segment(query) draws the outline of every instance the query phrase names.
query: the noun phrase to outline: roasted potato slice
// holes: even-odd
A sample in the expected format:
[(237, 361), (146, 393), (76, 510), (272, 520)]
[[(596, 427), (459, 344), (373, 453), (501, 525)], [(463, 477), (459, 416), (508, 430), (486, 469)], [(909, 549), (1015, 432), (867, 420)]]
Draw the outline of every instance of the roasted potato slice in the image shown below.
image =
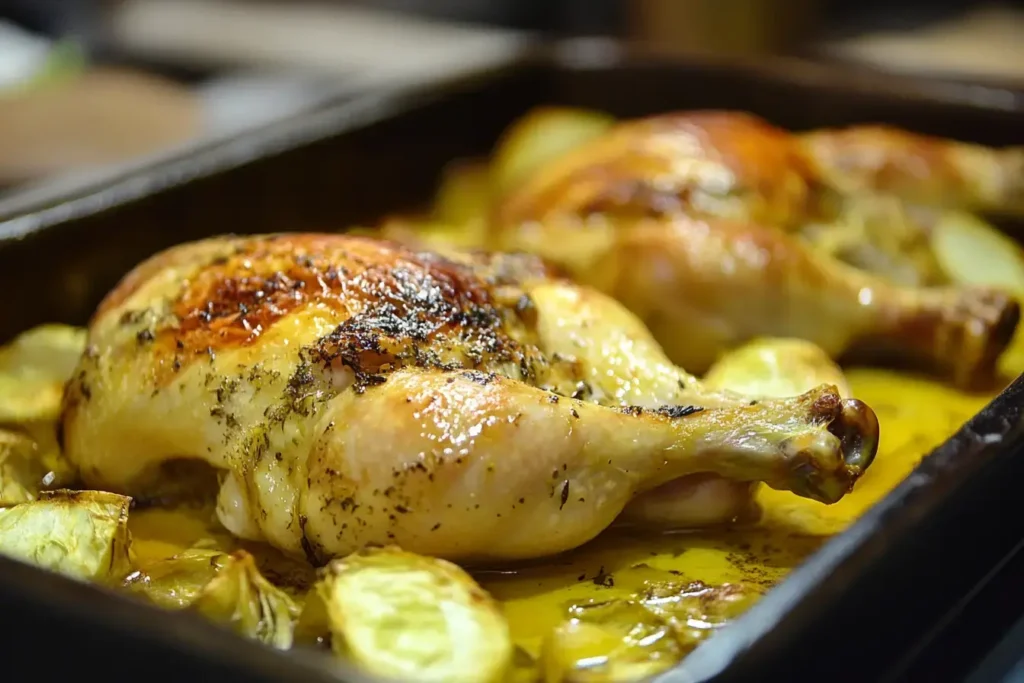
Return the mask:
[(305, 639), (319, 632), (330, 638), (332, 650), (373, 674), (405, 681), (438, 681), (465, 683), (500, 681), (507, 671), (513, 652), (508, 626), (495, 601), (465, 572), (447, 561), (420, 556), (393, 548), (369, 549), (329, 563), (308, 599), (299, 625)]
[(761, 596), (761, 591), (751, 586), (739, 584), (726, 584), (712, 586), (697, 581), (688, 583), (650, 583), (640, 602), (647, 610), (661, 618), (675, 630), (678, 643), (688, 652), (705, 639), (747, 610)]
[(14, 375), (0, 374), (0, 424), (19, 424), (36, 420), (56, 420), (59, 414), (63, 390), (63, 382), (58, 383), (36, 378), (22, 378)]
[(605, 132), (615, 123), (615, 119), (603, 113), (582, 109), (566, 107), (539, 107), (528, 112), (508, 127), (500, 139), (492, 156), (491, 185), (494, 196), (501, 196), (510, 191), (538, 168), (550, 161)]
[[(981, 218), (965, 212), (948, 210), (942, 213), (933, 229), (932, 242), (936, 257), (951, 280), (962, 285), (997, 287), (1013, 294), (1024, 302), (1024, 251), (1018, 243)], [(1019, 326), (1014, 339), (999, 364), (1005, 373), (1015, 376), (1024, 370), (1024, 326)]]
[(432, 218), (439, 222), (460, 225), (477, 220), (485, 220), (493, 199), (489, 167), (486, 162), (458, 160), (450, 163), (443, 168), (441, 183), (436, 193), (432, 210)]
[(22, 334), (0, 350), (0, 424), (19, 424), (36, 421), (55, 422), (59, 415), (64, 383), (70, 378), (86, 344), (86, 333), (84, 329), (56, 324), (39, 326)]
[(87, 331), (82, 328), (58, 324), (46, 324), (30, 329), (20, 335), (0, 350), (0, 372), (37, 377), (63, 382), (70, 378), (86, 345)]
[(76, 468), (64, 455), (57, 440), (56, 424), (52, 422), (27, 422), (18, 426), (18, 430), (28, 435), (35, 444), (35, 459), (43, 473), (40, 484), (42, 488), (52, 490), (67, 488), (74, 488), (78, 481), (78, 473)]
[(130, 534), (127, 523), (131, 498), (107, 492), (59, 490), (41, 493), (39, 499), (0, 510), (0, 553), (78, 579), (105, 581), (119, 578), (127, 572), (131, 564)]
[(951, 210), (943, 213), (933, 228), (932, 245), (941, 266), (951, 280), (957, 284), (996, 287), (1024, 297), (1024, 250), (1012, 239), (984, 220), (969, 213)]
[(292, 646), (294, 629), (301, 610), (293, 598), (267, 580), (260, 572), (252, 555), (242, 549), (229, 554), (217, 549), (191, 548), (175, 556), (152, 564), (127, 576), (122, 584), (125, 588), (148, 599), (155, 604), (168, 609), (191, 609), (213, 621), (230, 627), (241, 635), (280, 649), (288, 649)]
[(734, 391), (752, 397), (787, 397), (799, 395), (824, 383), (835, 385), (841, 396), (849, 397), (851, 393), (847, 380), (843, 372), (824, 350), (809, 341), (792, 338), (760, 338), (738, 347), (723, 355), (708, 371), (704, 377), (704, 383), (710, 389)]
[(214, 577), (202, 590), (191, 605), (192, 609), (215, 622), (227, 625), (242, 635), (279, 649), (289, 649), (292, 645), (295, 626), (300, 614), (300, 607), (287, 593), (270, 583), (260, 572), (252, 555), (242, 550), (231, 553)]
[(541, 665), (546, 683), (619, 682), (642, 680), (669, 668), (681, 659), (683, 650), (676, 639), (674, 630), (664, 619), (644, 608), (643, 604), (630, 600), (612, 600), (605, 602), (576, 605), (570, 608), (570, 619), (555, 629), (542, 645)]
[(482, 220), (463, 223), (449, 223), (426, 219), (395, 218), (383, 222), (374, 236), (399, 242), (415, 249), (425, 249), (442, 250), (456, 248), (472, 249), (485, 247), (487, 240), (487, 224)]
[(34, 501), (38, 495), (41, 481), (46, 472), (36, 457), (36, 444), (26, 436), (5, 430), (0, 430), (0, 509), (23, 503)]
[(190, 548), (168, 559), (153, 563), (128, 575), (124, 580), (123, 586), (130, 591), (143, 596), (157, 605), (170, 609), (184, 608), (192, 604), (230, 560), (230, 554), (221, 551), (197, 548)]
[(825, 210), (826, 214), (834, 212), (835, 216), (823, 224), (809, 223), (800, 232), (816, 249), (857, 268), (877, 274), (893, 282), (910, 287), (942, 286), (951, 282), (936, 256), (931, 236), (932, 227), (937, 219), (937, 212), (926, 208), (909, 206), (897, 197), (878, 195), (860, 195), (852, 197), (833, 197), (836, 204)]
[[(35, 499), (39, 490), (53, 490), (72, 487), (77, 479), (77, 472), (74, 467), (64, 456), (57, 442), (53, 424), (33, 422), (17, 426), (17, 431), (0, 429), (0, 508)], [(31, 497), (9, 497), (14, 495), (13, 489), (3, 492), (14, 481), (19, 481), (21, 487), (31, 493)]]

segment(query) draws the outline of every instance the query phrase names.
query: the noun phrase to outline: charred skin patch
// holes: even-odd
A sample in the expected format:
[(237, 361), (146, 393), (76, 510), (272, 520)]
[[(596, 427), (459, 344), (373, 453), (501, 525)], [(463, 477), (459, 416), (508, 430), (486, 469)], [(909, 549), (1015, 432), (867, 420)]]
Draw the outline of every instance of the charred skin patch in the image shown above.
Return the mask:
[(533, 377), (547, 361), (535, 345), (535, 316), (522, 284), (526, 279), (550, 276), (550, 268), (534, 256), (510, 254), (418, 252), (398, 244), (357, 236), (316, 234), (283, 234), (260, 237), (225, 239), (173, 248), (141, 264), (109, 295), (100, 312), (115, 309), (167, 267), (182, 266), (182, 289), (170, 300), (169, 313), (140, 343), (154, 343), (154, 353), (164, 353), (169, 376), (192, 362), (215, 358), (218, 350), (252, 344), (281, 319), (311, 305), (338, 319), (338, 327), (304, 352), (307, 361), (346, 366), (355, 371), (361, 389), (379, 382), (381, 375), (407, 365), (445, 369), (490, 369), (496, 362), (516, 369), (516, 375)]
[(354, 371), (357, 393), (383, 381), (383, 375), (402, 367), (411, 366), (444, 370), (488, 368), (500, 364), (516, 367), (521, 377), (532, 379), (546, 367), (546, 358), (531, 341), (533, 329), (524, 325), (520, 303), (525, 295), (501, 267), (488, 271), (465, 263), (457, 263), (432, 254), (419, 254), (416, 259), (403, 258), (392, 264), (370, 266), (353, 278), (348, 292), (358, 292), (357, 296), (349, 298), (349, 317), (309, 349), (309, 356), (325, 366), (337, 364)]

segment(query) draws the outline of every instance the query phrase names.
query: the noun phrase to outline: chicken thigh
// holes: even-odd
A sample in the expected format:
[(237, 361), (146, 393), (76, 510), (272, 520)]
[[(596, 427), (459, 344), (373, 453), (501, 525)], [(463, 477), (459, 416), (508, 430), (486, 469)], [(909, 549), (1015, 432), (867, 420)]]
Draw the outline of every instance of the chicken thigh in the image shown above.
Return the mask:
[[(576, 547), (610, 525), (630, 501), (667, 482), (693, 477), (743, 483), (759, 481), (828, 503), (841, 499), (868, 466), (877, 448), (877, 422), (870, 408), (825, 384), (794, 398), (756, 400), (704, 389), (697, 380), (671, 364), (638, 320), (613, 299), (555, 277), (535, 256), (420, 252), (392, 243), (351, 236), (305, 234), (216, 238), (177, 247), (143, 262), (106, 297), (90, 325), (88, 347), (65, 394), (61, 434), (67, 455), (77, 465), (86, 484), (143, 498), (158, 496), (178, 462), (203, 461), (219, 473), (218, 516), (231, 532), (319, 562), (368, 545), (394, 543), (412, 551), (464, 560), (538, 557)], [(707, 524), (709, 515), (699, 507), (691, 522)]]

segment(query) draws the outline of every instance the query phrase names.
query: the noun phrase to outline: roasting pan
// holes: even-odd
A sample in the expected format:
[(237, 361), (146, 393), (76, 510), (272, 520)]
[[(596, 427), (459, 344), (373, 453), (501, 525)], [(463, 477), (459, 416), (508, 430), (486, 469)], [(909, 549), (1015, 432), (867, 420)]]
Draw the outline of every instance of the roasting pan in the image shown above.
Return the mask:
[[(425, 204), (437, 184), (440, 166), (453, 158), (485, 155), (505, 125), (536, 104), (581, 105), (631, 117), (679, 108), (729, 108), (749, 110), (792, 130), (878, 120), (929, 133), (998, 145), (1024, 142), (1024, 115), (1017, 95), (995, 89), (867, 74), (797, 61), (726, 62), (688, 59), (622, 48), (614, 43), (577, 40), (544, 47), (528, 56), (467, 78), (338, 102), (90, 188), (29, 203), (0, 203), (0, 286), (5, 293), (0, 341), (42, 321), (84, 323), (104, 293), (133, 265), (159, 249), (211, 234), (336, 229)], [(921, 674), (921, 654), (948, 675), (968, 666), (1024, 609), (1020, 590), (992, 597), (991, 578), (1010, 565), (1024, 537), (1019, 488), (1024, 480), (1024, 380), (1012, 384), (849, 529), (828, 542), (746, 614), (700, 646), (684, 663), (656, 679), (665, 683), (755, 680), (946, 680), (938, 674)], [(0, 608), (12, 630), (0, 642), (6, 667), (31, 666), (34, 677), (94, 674), (184, 680), (216, 676), (218, 680), (286, 681), (368, 680), (320, 657), (276, 653), (181, 613), (164, 613), (121, 596), (0, 559)], [(972, 597), (986, 595), (1000, 610), (986, 608), (981, 619)], [(54, 655), (40, 660), (36, 648), (42, 642)], [(869, 612), (885, 618), (867, 622)]]

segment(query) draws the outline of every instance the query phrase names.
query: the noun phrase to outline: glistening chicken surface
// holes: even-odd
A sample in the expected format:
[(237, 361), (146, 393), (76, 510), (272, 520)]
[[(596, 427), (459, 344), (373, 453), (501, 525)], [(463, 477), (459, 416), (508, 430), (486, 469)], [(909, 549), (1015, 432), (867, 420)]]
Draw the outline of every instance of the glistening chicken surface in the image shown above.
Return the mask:
[[(1024, 149), (994, 149), (882, 127), (860, 127), (795, 135), (745, 112), (683, 111), (616, 123), (586, 111), (541, 109), (524, 116), (507, 130), (488, 165), (459, 167), (439, 193), (432, 219), (387, 222), (381, 232), (392, 238), (431, 244), (455, 243), (536, 253), (574, 277), (618, 299), (642, 319), (673, 361), (703, 374), (723, 352), (760, 336), (795, 337), (813, 342), (835, 358), (924, 367), (962, 387), (986, 387), (993, 382), (998, 359), (1010, 343), (1020, 317), (1020, 302), (996, 278), (965, 277), (965, 263), (973, 251), (987, 251), (979, 263), (999, 264), (990, 272), (1019, 273), (1019, 248), (983, 247), (995, 231), (978, 220), (963, 250), (961, 209), (1018, 211), (1024, 179)], [(423, 229), (432, 221), (446, 224), (442, 230)], [(459, 188), (473, 182), (472, 198)], [(1015, 258), (1015, 268), (1001, 267)]]
[[(428, 681), (625, 680), (661, 672), (729, 621), (887, 492), (994, 394), (990, 375), (1016, 320), (1012, 294), (1024, 292), (1024, 259), (1018, 246), (963, 208), (1013, 210), (1016, 150), (991, 150), (892, 130), (850, 134), (837, 155), (740, 113), (672, 114), (601, 139), (614, 121), (599, 113), (541, 109), (512, 127), (488, 164), (464, 160), (446, 169), (429, 228), (416, 220), (386, 227), (405, 240), (439, 244), (438, 253), (321, 235), (218, 239), (173, 249), (138, 267), (102, 305), (64, 410), (68, 425), (84, 409), (103, 426), (102, 467), (84, 478), (135, 492), (135, 500), (102, 491), (55, 491), (84, 485), (53, 437), (63, 388), (82, 352), (86, 331), (48, 325), (28, 332), (0, 350), (0, 507), (8, 524), (0, 552), (81, 578), (120, 586), (162, 607), (192, 611), (273, 647), (329, 649), (360, 668)], [(638, 433), (643, 446), (680, 439), (600, 537), (551, 559), (506, 562), (586, 537), (594, 487), (610, 454), (644, 464), (643, 448), (623, 449)], [(961, 389), (905, 372), (836, 366), (834, 356), (877, 343), (928, 358)], [(458, 557), (474, 573), (397, 548), (362, 550), (327, 562), (330, 535), (342, 531), (353, 549), (375, 535)], [(461, 254), (446, 244), (532, 249), (633, 310), (563, 281), (533, 256)], [(459, 523), (470, 544), (483, 545), (479, 525), (496, 538), (481, 556), (437, 543)], [(835, 503), (874, 452), (872, 415), (847, 398), (867, 400), (884, 426), (876, 463)], [(213, 507), (220, 491), (221, 518), (253, 539), (279, 534), (292, 557), (225, 531)], [(494, 224), (495, 209), (519, 195), (526, 216), (519, 225)], [(700, 383), (665, 359), (669, 357), (714, 360)], [(849, 470), (803, 466), (828, 461), (837, 437)], [(536, 462), (554, 465), (549, 484), (535, 497)], [(577, 458), (567, 470), (543, 458), (552, 447)], [(569, 532), (551, 541), (527, 537), (564, 521)], [(554, 179), (552, 202), (532, 202), (530, 191)], [(714, 469), (677, 476), (675, 468), (713, 458)], [(748, 480), (754, 472), (786, 490), (804, 484), (804, 497)], [(999, 359), (1004, 371), (1020, 370), (1018, 348)], [(627, 472), (604, 474), (620, 498)], [(305, 511), (334, 505), (331, 517), (311, 520)], [(820, 130), (819, 146), (846, 134)], [(496, 478), (527, 497), (497, 491)], [(362, 515), (369, 529), (344, 529)], [(961, 390), (978, 379), (982, 393)]]
[[(870, 464), (878, 444), (878, 425), (871, 408), (825, 384), (794, 398), (758, 400), (704, 389), (696, 379), (671, 364), (638, 320), (611, 298), (552, 276), (536, 257), (449, 251), (443, 255), (361, 237), (310, 234), (212, 239), (175, 248), (141, 265), (110, 294), (92, 323), (87, 349), (66, 393), (62, 425), (64, 449), (88, 485), (144, 498), (161, 495), (163, 464), (186, 459), (202, 460), (220, 472), (218, 516), (231, 532), (319, 562), (369, 545), (394, 543), (410, 551), (465, 560), (538, 557), (577, 547), (610, 525), (630, 501), (670, 481), (709, 475), (733, 482), (758, 482), (828, 503), (841, 499)], [(680, 496), (677, 525), (729, 521), (687, 518), (686, 496)]]

